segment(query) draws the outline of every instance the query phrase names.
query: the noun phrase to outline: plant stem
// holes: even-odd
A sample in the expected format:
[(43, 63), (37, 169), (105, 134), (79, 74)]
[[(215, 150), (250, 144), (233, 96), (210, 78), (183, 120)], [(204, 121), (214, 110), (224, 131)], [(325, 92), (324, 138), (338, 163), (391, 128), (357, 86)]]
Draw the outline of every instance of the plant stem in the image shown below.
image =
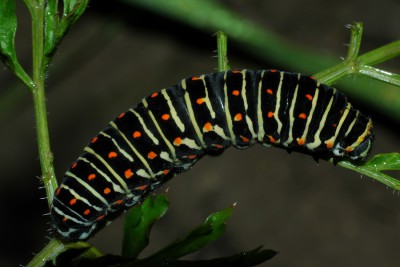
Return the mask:
[(45, 92), (44, 83), (44, 74), (47, 66), (43, 66), (44, 48), (44, 0), (37, 0), (30, 9), (32, 20), (32, 31), (33, 53), (33, 79), (34, 85), (33, 92), (33, 96), (35, 115), (38, 143), (39, 155), (42, 174), (42, 180), (45, 186), (48, 204), (51, 206), (54, 191), (56, 190), (57, 184), (54, 171), (53, 162), (53, 156), (50, 147), (49, 131), (48, 130)]
[(49, 243), (37, 254), (35, 256), (27, 265), (26, 267), (32, 267), (43, 266), (48, 260), (53, 258), (53, 256), (59, 254), (63, 249), (64, 251), (64, 244), (60, 241), (56, 239), (51, 239)]
[(395, 190), (400, 190), (400, 181), (393, 178), (383, 173), (377, 171), (368, 167), (362, 166), (357, 166), (347, 161), (342, 161), (338, 162), (338, 166), (339, 165), (350, 170), (358, 172), (365, 175), (386, 185)]
[(217, 41), (218, 61), (218, 71), (226, 71), (230, 69), (229, 63), (227, 55), (227, 37), (225, 33), (223, 31), (219, 31), (218, 33), (217, 31)]
[(371, 67), (371, 66), (391, 59), (400, 55), (400, 41), (393, 42), (387, 45), (378, 48), (359, 56), (358, 54), (362, 35), (362, 23), (354, 23), (351, 27), (351, 35), (349, 47), (346, 59), (340, 63), (326, 70), (314, 75), (319, 82), (329, 85), (331, 85), (337, 81), (340, 80), (349, 75), (355, 74), (359, 74), (386, 82), (390, 84), (399, 85), (400, 83), (400, 75), (394, 74)]

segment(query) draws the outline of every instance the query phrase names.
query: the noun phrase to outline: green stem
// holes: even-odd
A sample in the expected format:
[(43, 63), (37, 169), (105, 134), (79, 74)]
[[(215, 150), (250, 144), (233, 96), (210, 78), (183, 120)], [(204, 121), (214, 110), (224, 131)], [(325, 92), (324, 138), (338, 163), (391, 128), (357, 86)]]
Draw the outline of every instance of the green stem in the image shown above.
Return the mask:
[(394, 85), (399, 86), (400, 88), (400, 75), (381, 70), (367, 65), (361, 65), (359, 68), (359, 73), (366, 76)]
[(362, 32), (362, 23), (355, 23), (350, 26), (351, 32), (349, 47), (347, 54), (346, 59), (340, 63), (330, 68), (315, 75), (316, 79), (322, 83), (329, 85), (331, 85), (336, 81), (342, 79), (355, 71), (357, 60), (357, 58), (361, 42)]
[(351, 30), (351, 33), (349, 47), (347, 54), (346, 60), (350, 62), (350, 61), (354, 61), (357, 58), (359, 51), (361, 43), (362, 34), (363, 30), (363, 25), (361, 22), (357, 22), (350, 25), (349, 26)]
[(400, 181), (393, 178), (383, 173), (377, 171), (369, 167), (361, 166), (357, 166), (347, 161), (341, 161), (337, 164), (343, 167), (357, 172), (365, 175), (386, 185), (395, 190), (400, 190)]
[(229, 63), (227, 55), (227, 37), (225, 33), (223, 31), (219, 31), (218, 33), (217, 31), (217, 41), (218, 61), (218, 71), (226, 71), (230, 69)]
[(400, 75), (398, 75), (387, 72), (371, 67), (372, 66), (396, 57), (400, 55), (400, 41), (393, 42), (387, 45), (378, 48), (359, 56), (358, 54), (362, 35), (362, 23), (356, 23), (351, 26), (351, 35), (348, 53), (346, 59), (340, 63), (330, 68), (315, 75), (316, 79), (325, 84), (331, 85), (337, 81), (340, 80), (349, 75), (356, 74), (362, 75), (383, 81), (392, 84), (396, 85), (400, 84)]
[(33, 95), (36, 125), (39, 153), (42, 175), (42, 180), (45, 186), (48, 204), (51, 206), (54, 191), (56, 190), (57, 184), (54, 171), (53, 162), (53, 156), (50, 147), (49, 131), (48, 130), (45, 92), (44, 83), (44, 74), (47, 66), (43, 66), (44, 48), (44, 0), (37, 0), (32, 8), (30, 8), (32, 20), (32, 31), (33, 53), (33, 80), (34, 84)]
[(49, 243), (37, 254), (35, 256), (27, 265), (26, 267), (34, 267), (43, 266), (47, 261), (52, 259), (55, 255), (57, 255), (64, 250), (64, 244), (60, 241), (56, 239), (51, 239)]
[(398, 40), (368, 52), (364, 54), (359, 56), (358, 59), (362, 64), (367, 65), (375, 65), (389, 60), (396, 57), (400, 56), (400, 40)]

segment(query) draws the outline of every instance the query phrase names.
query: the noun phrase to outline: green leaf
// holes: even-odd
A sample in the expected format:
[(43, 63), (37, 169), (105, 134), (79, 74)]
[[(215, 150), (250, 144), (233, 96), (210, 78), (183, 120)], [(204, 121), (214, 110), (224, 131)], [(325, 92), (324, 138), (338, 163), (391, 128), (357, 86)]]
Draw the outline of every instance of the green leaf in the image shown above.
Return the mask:
[(44, 48), (46, 59), (46, 64), (50, 61), (52, 57), (58, 46), (69, 29), (79, 18), (82, 15), (86, 8), (89, 0), (64, 0), (63, 3), (64, 8), (61, 19), (58, 10), (58, 0), (50, 0), (46, 3), (45, 12), (45, 48)]
[[(15, 12), (16, 7), (15, 4), (15, 0), (2, 0), (0, 3), (0, 51), (5, 58), (12, 61), (11, 64), (15, 64), (14, 60), (16, 60), (16, 57), (14, 43), (15, 35), (17, 27), (17, 20)], [(5, 62), (9, 64), (11, 63)]]
[(163, 216), (168, 209), (169, 203), (165, 195), (159, 195), (157, 196), (151, 196), (146, 199), (142, 205), (139, 205), (131, 209), (127, 214), (124, 224), (124, 230), (122, 250), (122, 256), (126, 258), (136, 258), (139, 254), (149, 243), (149, 235), (153, 224)]
[(61, 21), (61, 25), (59, 35), (63, 36), (68, 30), (79, 18), (82, 15), (86, 8), (89, 0), (64, 0), (64, 8), (62, 17)]
[(388, 175), (382, 172), (383, 171), (396, 170), (400, 170), (400, 153), (394, 153), (390, 153), (380, 154), (373, 156), (369, 161), (362, 165), (356, 165), (353, 163), (348, 161), (344, 161), (338, 162), (338, 165), (358, 172), (374, 179), (386, 185), (395, 190), (400, 190), (400, 181), (395, 178)]
[(364, 167), (372, 168), (378, 171), (387, 170), (400, 170), (400, 153), (388, 153), (384, 154), (380, 154), (376, 155), (369, 160), (369, 161), (364, 164)]
[(59, 26), (58, 7), (58, 0), (50, 0), (46, 3), (45, 10), (45, 36), (44, 53), (49, 59), (54, 52), (57, 46), (61, 40), (59, 36), (58, 30)]
[(17, 18), (15, 13), (16, 9), (15, 0), (1, 0), (0, 3), (0, 60), (5, 64), (26, 84), (31, 88), (32, 84), (31, 80), (20, 65), (17, 59), (14, 42), (15, 40), (15, 35), (17, 27)]
[(167, 246), (163, 249), (147, 258), (146, 260), (162, 259), (163, 260), (174, 260), (191, 253), (201, 249), (208, 244), (214, 241), (224, 233), (226, 227), (225, 223), (231, 216), (235, 205), (231, 206), (218, 212), (212, 214), (207, 218), (203, 224), (197, 227), (188, 234), (185, 238), (178, 240)]

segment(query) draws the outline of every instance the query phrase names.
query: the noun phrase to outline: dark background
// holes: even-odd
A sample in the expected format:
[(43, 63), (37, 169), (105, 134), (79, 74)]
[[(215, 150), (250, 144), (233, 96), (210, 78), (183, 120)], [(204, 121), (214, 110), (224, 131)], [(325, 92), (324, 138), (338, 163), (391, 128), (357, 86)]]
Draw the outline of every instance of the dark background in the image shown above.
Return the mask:
[[(398, 246), (400, 239), (400, 199), (397, 192), (358, 174), (324, 162), (317, 163), (309, 156), (296, 153), (290, 155), (284, 150), (255, 146), (243, 151), (230, 149), (218, 158), (205, 157), (191, 171), (174, 178), (169, 184), (170, 211), (154, 228), (148, 254), (182, 235), (204, 220), (209, 213), (226, 207), (236, 202), (237, 206), (224, 236), (210, 247), (192, 255), (193, 260), (229, 255), (262, 245), (280, 251), (279, 255), (264, 266), (398, 266)], [(92, 1), (87, 11), (64, 40), (50, 66), (47, 82), (47, 92), (50, 134), (57, 175), (61, 179), (63, 173), (81, 152), (86, 143), (116, 115), (130, 107), (152, 91), (171, 85), (188, 76), (212, 72), (216, 69), (215, 40), (211, 33), (199, 31), (143, 9), (125, 5), (115, 1)], [(14, 89), (15, 100), (5, 113), (0, 114), (0, 215), (0, 266), (14, 266), (27, 263), (47, 242), (48, 217), (41, 215), (47, 212), (47, 202), (39, 199), (46, 195), (38, 179), (40, 172), (37, 150), (32, 101), (27, 89), (22, 87), (8, 69), (2, 68), (0, 72), (0, 96)], [(398, 39), (400, 35), (399, 18), (400, 2), (387, 0), (377, 1), (259, 1), (230, 0), (223, 3), (243, 16), (293, 42), (318, 52), (339, 58), (345, 56), (349, 33), (344, 25), (356, 21), (363, 21), (365, 26), (362, 48), (364, 52)], [(399, 122), (389, 120), (355, 100), (351, 100), (376, 120), (376, 141), (373, 153), (400, 151)], [(31, 59), (29, 17), (22, 3), (18, 2), (19, 20), (17, 46), (20, 62), (29, 69)], [(121, 217), (89, 241), (108, 253), (120, 253), (122, 221)], [(232, 67), (253, 69), (282, 68), (249, 55), (237, 43), (229, 43), (229, 56)], [(394, 72), (400, 73), (399, 58), (382, 67)]]

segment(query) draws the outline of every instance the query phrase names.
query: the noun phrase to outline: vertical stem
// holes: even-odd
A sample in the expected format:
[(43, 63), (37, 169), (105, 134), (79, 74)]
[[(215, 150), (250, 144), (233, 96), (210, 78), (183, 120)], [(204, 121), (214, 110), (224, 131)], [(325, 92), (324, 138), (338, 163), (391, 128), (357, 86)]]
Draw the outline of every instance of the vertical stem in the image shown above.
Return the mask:
[(356, 22), (349, 26), (351, 30), (351, 35), (350, 39), (349, 48), (347, 52), (346, 60), (349, 61), (354, 61), (357, 59), (361, 43), (362, 34), (363, 30), (363, 24), (360, 22)]
[(217, 32), (217, 41), (218, 61), (218, 71), (226, 71), (230, 69), (230, 68), (227, 55), (227, 37), (225, 33), (221, 31)]
[(357, 72), (357, 61), (359, 49), (361, 42), (363, 27), (362, 23), (354, 23), (350, 26), (351, 32), (350, 43), (346, 59), (340, 63), (330, 68), (316, 74), (313, 76), (320, 82), (329, 85), (331, 85), (338, 80), (342, 79), (349, 75)]
[(53, 163), (53, 156), (50, 147), (50, 143), (47, 120), (47, 113), (46, 109), (44, 83), (44, 73), (47, 66), (43, 66), (44, 46), (44, 0), (37, 0), (30, 10), (32, 18), (32, 32), (33, 54), (33, 80), (34, 84), (33, 95), (38, 143), (40, 161), (42, 173), (42, 180), (45, 186), (47, 198), (49, 206), (51, 205), (54, 192), (57, 186), (57, 182), (55, 177)]

